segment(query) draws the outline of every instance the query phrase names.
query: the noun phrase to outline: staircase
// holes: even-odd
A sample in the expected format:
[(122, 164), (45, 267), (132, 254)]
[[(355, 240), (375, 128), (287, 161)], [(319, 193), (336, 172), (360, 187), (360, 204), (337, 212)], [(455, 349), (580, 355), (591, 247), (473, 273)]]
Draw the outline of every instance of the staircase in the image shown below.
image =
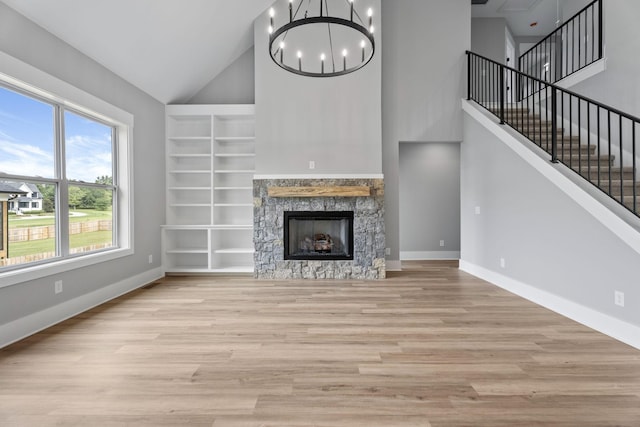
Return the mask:
[[(504, 119), (509, 125), (547, 152), (552, 155), (552, 134), (556, 132), (557, 142), (557, 156), (558, 160), (632, 211), (637, 212), (640, 207), (640, 183), (634, 181), (633, 167), (616, 167), (615, 156), (607, 154), (597, 154), (597, 145), (587, 143), (578, 136), (570, 135), (562, 128), (553, 129), (550, 119), (532, 113), (526, 108), (511, 106), (505, 106)], [(494, 108), (489, 108), (492, 113), (499, 116), (500, 112)], [(636, 204), (634, 207), (634, 186), (636, 197)]]

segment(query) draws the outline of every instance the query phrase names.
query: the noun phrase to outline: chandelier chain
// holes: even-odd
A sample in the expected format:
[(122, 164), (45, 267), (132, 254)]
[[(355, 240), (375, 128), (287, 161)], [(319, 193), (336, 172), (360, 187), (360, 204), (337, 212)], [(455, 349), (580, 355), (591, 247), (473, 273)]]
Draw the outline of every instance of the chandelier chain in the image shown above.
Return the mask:
[[(327, 27), (328, 31), (330, 48), (332, 65), (333, 72), (335, 72), (335, 60), (334, 56), (333, 43), (331, 29), (331, 24), (327, 23)], [(325, 8), (328, 16), (330, 14), (326, 0), (324, 0), (325, 4)], [(323, 0), (321, 0), (322, 3)]]

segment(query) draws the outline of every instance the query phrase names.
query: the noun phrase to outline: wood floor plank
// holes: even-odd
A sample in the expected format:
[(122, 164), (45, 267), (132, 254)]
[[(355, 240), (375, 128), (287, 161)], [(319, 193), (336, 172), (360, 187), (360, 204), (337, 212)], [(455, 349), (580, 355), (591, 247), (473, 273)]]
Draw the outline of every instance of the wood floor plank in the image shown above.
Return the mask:
[(408, 262), (402, 272), (390, 272), (386, 281), (260, 281), (244, 276), (170, 276), (0, 350), (0, 426), (123, 426), (308, 427), (589, 426), (640, 426), (640, 351), (612, 339), (458, 270), (456, 261)]

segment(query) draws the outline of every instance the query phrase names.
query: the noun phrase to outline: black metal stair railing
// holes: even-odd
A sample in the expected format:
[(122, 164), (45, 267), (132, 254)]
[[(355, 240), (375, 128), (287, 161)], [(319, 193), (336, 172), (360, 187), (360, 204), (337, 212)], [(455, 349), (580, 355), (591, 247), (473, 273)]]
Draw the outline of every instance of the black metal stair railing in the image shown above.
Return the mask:
[(640, 123), (639, 118), (580, 95), (534, 76), (529, 75), (480, 55), (467, 51), (468, 99), (474, 101), (499, 118), (501, 124), (507, 124), (549, 154), (552, 162), (564, 164), (639, 217), (639, 199), (640, 193), (636, 166), (638, 154), (636, 137)]
[(572, 17), (519, 57), (519, 70), (546, 82), (554, 83), (568, 76), (598, 60), (603, 58), (603, 0), (596, 0), (583, 8)]

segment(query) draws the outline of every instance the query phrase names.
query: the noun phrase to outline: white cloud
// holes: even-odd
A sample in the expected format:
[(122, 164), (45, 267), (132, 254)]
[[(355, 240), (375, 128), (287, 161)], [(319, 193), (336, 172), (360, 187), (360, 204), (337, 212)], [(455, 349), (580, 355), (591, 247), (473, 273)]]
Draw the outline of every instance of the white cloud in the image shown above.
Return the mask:
[(27, 144), (20, 144), (4, 139), (0, 141), (0, 172), (18, 175), (52, 177), (54, 170), (54, 163), (53, 154), (45, 151), (39, 147)]
[(67, 173), (69, 179), (80, 180), (86, 182), (95, 182), (96, 177), (105, 175), (112, 176), (112, 168), (111, 143), (109, 139), (102, 139), (79, 135), (74, 135), (66, 138), (67, 154)]

